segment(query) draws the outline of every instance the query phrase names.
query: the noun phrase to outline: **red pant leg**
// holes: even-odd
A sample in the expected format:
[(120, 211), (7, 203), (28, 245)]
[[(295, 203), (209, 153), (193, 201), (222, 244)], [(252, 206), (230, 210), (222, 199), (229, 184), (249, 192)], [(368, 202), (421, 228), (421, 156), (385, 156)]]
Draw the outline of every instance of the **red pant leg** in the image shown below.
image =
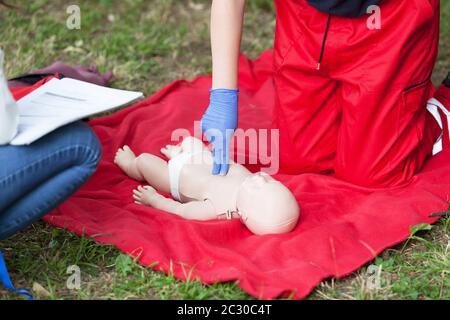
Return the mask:
[[(304, 5), (295, 1), (280, 0), (276, 1), (277, 21), (275, 37), (274, 54), (275, 82), (276, 92), (275, 125), (280, 129), (280, 171), (289, 173), (310, 172), (320, 172), (332, 170), (336, 149), (340, 109), (335, 98), (338, 87), (338, 83), (323, 73), (316, 72), (317, 59), (320, 49), (321, 36), (311, 37), (303, 31), (306, 22), (299, 13), (304, 9)], [(326, 24), (326, 16), (309, 6), (309, 10), (318, 21), (316, 34), (322, 35)], [(303, 45), (309, 43), (318, 50), (317, 54), (303, 49)]]
[(320, 70), (316, 69), (322, 46), (328, 16), (317, 11), (307, 4), (306, 0), (281, 0), (277, 3), (277, 23), (274, 62), (276, 74), (277, 101), (276, 120), (280, 129), (280, 144), (281, 168), (291, 172), (320, 171), (334, 168), (338, 177), (357, 184), (368, 186), (385, 186), (401, 184), (409, 179), (423, 164), (439, 134), (438, 126), (426, 110), (426, 101), (432, 94), (433, 88), (429, 79), (436, 57), (439, 23), (439, 0), (386, 0), (380, 3), (381, 13), (381, 29), (370, 30), (367, 26), (368, 16), (352, 19), (333, 16), (330, 21), (330, 26)]
[(350, 20), (335, 17), (331, 30), (336, 30), (336, 34), (328, 35), (341, 39), (343, 46), (335, 50), (334, 61), (333, 77), (342, 82), (340, 93), (343, 105), (342, 120), (339, 136), (335, 166), (336, 176), (354, 183), (367, 186), (389, 186), (401, 184), (407, 181), (421, 168), (440, 132), (436, 122), (426, 110), (426, 103), (434, 91), (430, 78), (436, 58), (439, 34), (439, 0), (387, 0), (380, 3), (381, 11), (381, 30), (367, 30), (365, 18)]

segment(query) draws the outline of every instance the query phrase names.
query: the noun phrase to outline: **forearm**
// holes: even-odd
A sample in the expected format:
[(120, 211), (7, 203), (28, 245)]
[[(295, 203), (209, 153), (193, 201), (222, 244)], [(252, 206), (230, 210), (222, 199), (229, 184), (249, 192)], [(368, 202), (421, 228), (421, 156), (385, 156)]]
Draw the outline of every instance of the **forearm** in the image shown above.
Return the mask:
[(246, 0), (213, 0), (211, 10), (211, 39), (212, 61), (212, 88), (218, 88), (233, 89), (237, 88), (238, 76), (238, 64), (243, 25), (244, 11)]
[(213, 206), (207, 201), (194, 201), (185, 203), (181, 203), (177, 201), (165, 197), (159, 194), (155, 194), (151, 201), (151, 206), (155, 208), (169, 212), (190, 220), (211, 220), (216, 218), (215, 212)]

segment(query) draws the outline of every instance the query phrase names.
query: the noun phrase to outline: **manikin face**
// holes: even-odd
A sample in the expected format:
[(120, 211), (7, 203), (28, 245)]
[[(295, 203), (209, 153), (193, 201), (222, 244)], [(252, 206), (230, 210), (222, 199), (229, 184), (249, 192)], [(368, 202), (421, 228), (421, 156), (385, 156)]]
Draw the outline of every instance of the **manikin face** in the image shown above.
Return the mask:
[(290, 191), (281, 183), (263, 172), (259, 172), (254, 174), (246, 179), (242, 184), (238, 193), (237, 202), (237, 208), (242, 217), (243, 222), (254, 234), (284, 233), (291, 231), (295, 226), (297, 222), (299, 214), (299, 208), (296, 200)]
[(241, 187), (246, 189), (250, 192), (256, 191), (256, 188), (261, 187), (265, 184), (269, 183), (280, 184), (280, 182), (274, 179), (269, 175), (263, 172), (258, 172), (253, 174), (245, 180)]

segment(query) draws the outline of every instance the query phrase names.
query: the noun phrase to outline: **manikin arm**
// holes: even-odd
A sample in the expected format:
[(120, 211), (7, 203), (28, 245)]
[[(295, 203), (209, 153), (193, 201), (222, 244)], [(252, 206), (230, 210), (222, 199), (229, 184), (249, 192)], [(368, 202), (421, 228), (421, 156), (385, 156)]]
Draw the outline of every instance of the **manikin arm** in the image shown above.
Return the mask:
[(181, 144), (181, 147), (183, 152), (187, 152), (194, 153), (202, 151), (207, 151), (209, 152), (208, 148), (205, 146), (201, 140), (195, 137), (191, 136), (186, 136), (188, 137), (185, 137)]
[(212, 220), (217, 218), (214, 208), (209, 200), (199, 201), (193, 201), (185, 203), (181, 203), (172, 199), (161, 196), (152, 186), (146, 186), (144, 187), (138, 187), (138, 189), (134, 191), (134, 198), (136, 203), (146, 205), (178, 215), (186, 219), (195, 220)]

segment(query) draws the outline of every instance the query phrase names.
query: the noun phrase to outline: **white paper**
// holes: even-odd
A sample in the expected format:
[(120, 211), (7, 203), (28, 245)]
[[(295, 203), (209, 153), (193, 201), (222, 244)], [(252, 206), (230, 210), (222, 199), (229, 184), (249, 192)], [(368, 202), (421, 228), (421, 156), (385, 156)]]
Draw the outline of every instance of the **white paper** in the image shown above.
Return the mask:
[(128, 91), (109, 88), (96, 85), (89, 83), (68, 78), (58, 79), (55, 78), (24, 97), (17, 102), (19, 110), (19, 125), (17, 134), (10, 144), (15, 145), (24, 145), (32, 143), (43, 136), (60, 127), (75, 121), (103, 112), (108, 111), (132, 102), (143, 97), (141, 92)]

